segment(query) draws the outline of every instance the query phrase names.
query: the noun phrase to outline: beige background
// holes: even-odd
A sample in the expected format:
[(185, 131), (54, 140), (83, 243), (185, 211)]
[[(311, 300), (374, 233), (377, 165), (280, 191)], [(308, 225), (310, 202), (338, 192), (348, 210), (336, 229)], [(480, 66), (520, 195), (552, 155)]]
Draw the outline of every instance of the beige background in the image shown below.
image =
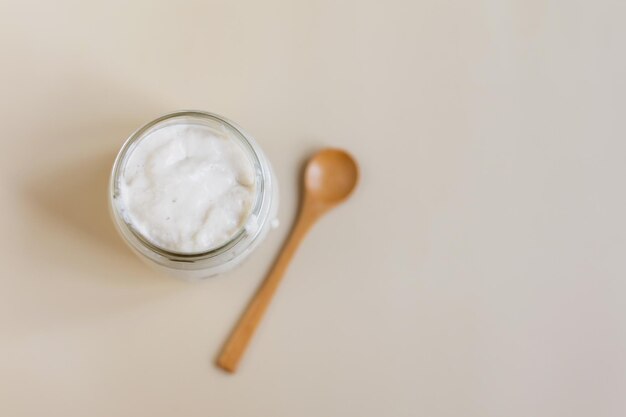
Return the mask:
[[(2, 122), (0, 248), (0, 416), (17, 416), (275, 416), (623, 416), (626, 411), (626, 226), (625, 27), (626, 5), (618, 1), (481, 0), (218, 2), (192, 1), (0, 1), (0, 106)], [(252, 132), (273, 162), (281, 187), (280, 227), (244, 266), (231, 274), (194, 285), (165, 278), (149, 270), (124, 247), (107, 218), (105, 185), (114, 154), (130, 131), (161, 113), (184, 108), (205, 109), (230, 117)], [(354, 198), (323, 220), (304, 243), (241, 368), (233, 377), (212, 366), (219, 347), (272, 261), (295, 215), (298, 167), (312, 151), (327, 144), (351, 149), (362, 165), (362, 182)]]

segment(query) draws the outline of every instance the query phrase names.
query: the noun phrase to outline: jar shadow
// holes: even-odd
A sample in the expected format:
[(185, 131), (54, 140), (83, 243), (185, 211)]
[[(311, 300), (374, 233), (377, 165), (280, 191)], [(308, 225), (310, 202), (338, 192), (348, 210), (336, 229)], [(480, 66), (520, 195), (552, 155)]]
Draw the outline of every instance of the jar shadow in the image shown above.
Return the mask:
[[(7, 324), (0, 320), (0, 326), (7, 326), (7, 334), (15, 340), (43, 329), (60, 329), (96, 320), (100, 317), (137, 308), (143, 304), (155, 302), (189, 290), (182, 281), (173, 280), (152, 271), (127, 247), (116, 231), (108, 209), (108, 190), (109, 174), (116, 154), (108, 151), (67, 155), (51, 154), (49, 161), (43, 160), (46, 165), (39, 167), (36, 174), (22, 179), (20, 190), (25, 221), (21, 226), (25, 236), (20, 250), (32, 253), (32, 267), (21, 278), (21, 286), (36, 289), (27, 300), (16, 307), (17, 315), (26, 317), (14, 325), (12, 321)], [(22, 287), (17, 286), (18, 295)]]
[(35, 207), (48, 215), (48, 220), (99, 245), (117, 256), (136, 258), (126, 246), (116, 232), (108, 210), (108, 185), (110, 172), (116, 153), (108, 153), (83, 157), (73, 165), (65, 165), (59, 170), (51, 172), (37, 181), (30, 182), (25, 189), (26, 196)]

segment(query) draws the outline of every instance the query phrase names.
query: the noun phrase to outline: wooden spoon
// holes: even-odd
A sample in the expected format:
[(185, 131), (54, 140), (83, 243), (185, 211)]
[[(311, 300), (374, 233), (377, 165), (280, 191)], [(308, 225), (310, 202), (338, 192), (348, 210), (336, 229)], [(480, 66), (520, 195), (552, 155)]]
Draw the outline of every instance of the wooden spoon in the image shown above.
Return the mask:
[(311, 226), (325, 213), (345, 200), (355, 188), (358, 178), (358, 166), (353, 157), (343, 150), (333, 149), (326, 149), (319, 152), (310, 159), (306, 165), (304, 177), (304, 192), (298, 219), (287, 242), (269, 274), (250, 303), (225, 345), (217, 361), (218, 366), (229, 372), (234, 372), (247, 346), (249, 341), (269, 304), (297, 248)]

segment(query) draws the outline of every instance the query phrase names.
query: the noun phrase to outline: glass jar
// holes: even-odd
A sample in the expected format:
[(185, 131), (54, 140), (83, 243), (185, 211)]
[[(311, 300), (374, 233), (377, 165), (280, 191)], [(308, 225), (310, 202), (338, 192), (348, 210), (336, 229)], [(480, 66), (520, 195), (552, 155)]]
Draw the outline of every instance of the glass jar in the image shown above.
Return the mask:
[[(176, 277), (191, 279), (201, 279), (230, 270), (241, 263), (262, 241), (274, 224), (278, 206), (278, 192), (276, 180), (270, 164), (261, 149), (251, 136), (235, 124), (220, 116), (210, 113), (198, 111), (179, 111), (162, 116), (148, 123), (133, 133), (123, 145), (114, 163), (109, 186), (109, 207), (115, 226), (125, 241), (144, 261), (156, 268)], [(174, 124), (197, 124), (207, 126), (213, 129), (225, 129), (233, 139), (237, 141), (254, 168), (255, 186), (255, 194), (250, 214), (237, 233), (227, 242), (221, 246), (202, 253), (177, 253), (166, 250), (151, 243), (134, 228), (124, 217), (117, 202), (120, 193), (119, 184), (129, 157), (139, 142), (160, 128)]]

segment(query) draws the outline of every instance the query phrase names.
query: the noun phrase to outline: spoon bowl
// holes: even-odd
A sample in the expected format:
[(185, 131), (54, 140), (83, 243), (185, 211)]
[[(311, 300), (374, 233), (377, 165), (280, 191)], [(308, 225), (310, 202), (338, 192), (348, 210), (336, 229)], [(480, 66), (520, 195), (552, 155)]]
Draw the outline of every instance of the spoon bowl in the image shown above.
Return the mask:
[(338, 149), (326, 149), (321, 151), (311, 158), (306, 167), (304, 181), (305, 189), (305, 193), (315, 200), (328, 204), (335, 204), (340, 202), (347, 198), (352, 192), (356, 186), (358, 179), (358, 167), (353, 157), (345, 151)]

